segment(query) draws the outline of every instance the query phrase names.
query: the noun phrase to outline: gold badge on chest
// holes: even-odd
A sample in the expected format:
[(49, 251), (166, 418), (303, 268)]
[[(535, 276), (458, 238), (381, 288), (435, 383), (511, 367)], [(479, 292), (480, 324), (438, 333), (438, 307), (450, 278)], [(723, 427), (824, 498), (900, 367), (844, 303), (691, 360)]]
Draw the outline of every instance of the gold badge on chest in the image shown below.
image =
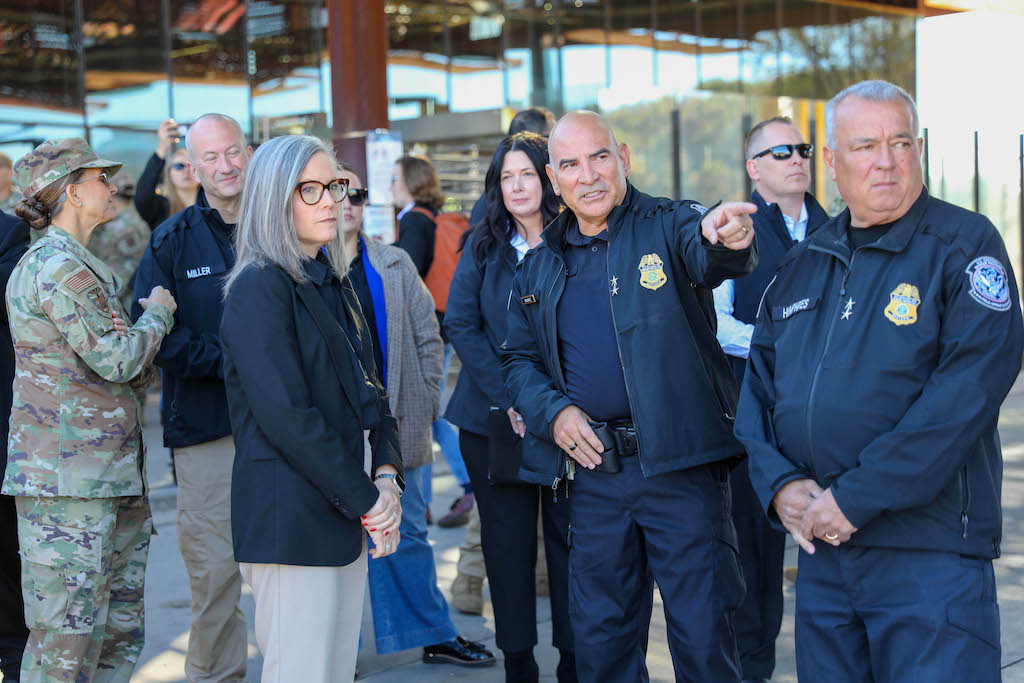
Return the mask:
[(640, 273), (640, 284), (645, 288), (652, 290), (657, 290), (667, 282), (667, 278), (664, 272), (662, 259), (655, 253), (643, 255), (638, 266)]
[(919, 291), (916, 286), (906, 283), (900, 283), (890, 294), (890, 301), (884, 310), (885, 316), (896, 325), (900, 326), (914, 324), (917, 320), (917, 307), (921, 301)]

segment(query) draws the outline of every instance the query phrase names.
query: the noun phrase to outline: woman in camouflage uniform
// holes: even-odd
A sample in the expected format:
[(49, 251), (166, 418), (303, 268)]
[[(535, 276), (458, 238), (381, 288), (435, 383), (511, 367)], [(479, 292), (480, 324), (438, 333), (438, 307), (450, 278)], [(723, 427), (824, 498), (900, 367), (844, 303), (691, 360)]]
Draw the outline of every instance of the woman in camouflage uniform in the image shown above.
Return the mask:
[(15, 212), (35, 230), (50, 229), (29, 250), (12, 273), (6, 294), (16, 365), (8, 463), (1, 492), (16, 497), (26, 621), (31, 631), (22, 666), (21, 681), (129, 681), (143, 644), (143, 584), (152, 520), (144, 489), (142, 436), (140, 426), (143, 392), (152, 376), (151, 363), (162, 339), (171, 330), (176, 302), (167, 291), (157, 286), (142, 303), (146, 311), (130, 329), (127, 315), (116, 297), (117, 277), (85, 247), (94, 229), (116, 216), (109, 179), (122, 164), (98, 158), (83, 139), (47, 141), (14, 164), (15, 181), (23, 196)]

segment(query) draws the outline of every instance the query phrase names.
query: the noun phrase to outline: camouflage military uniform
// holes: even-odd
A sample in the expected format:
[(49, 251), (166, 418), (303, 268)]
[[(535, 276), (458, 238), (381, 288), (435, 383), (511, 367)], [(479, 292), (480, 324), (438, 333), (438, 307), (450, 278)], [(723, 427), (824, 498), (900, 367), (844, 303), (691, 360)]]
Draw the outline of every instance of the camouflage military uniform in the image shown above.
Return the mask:
[(88, 249), (112, 270), (119, 280), (117, 296), (125, 310), (130, 310), (133, 287), (133, 277), (147, 245), (150, 234), (149, 227), (138, 214), (133, 205), (129, 205), (113, 220), (95, 229), (89, 241)]
[[(16, 362), (8, 464), (1, 492), (17, 497), (19, 536), (23, 561), (22, 586), (26, 604), (26, 621), (31, 631), (22, 666), (21, 681), (128, 681), (143, 646), (143, 580), (152, 522), (144, 492), (143, 451), (140, 422), (142, 393), (152, 374), (151, 363), (164, 336), (174, 324), (170, 309), (154, 303), (124, 336), (113, 330), (111, 311), (128, 321), (128, 316), (116, 297), (117, 277), (73, 237), (53, 225), (25, 254), (11, 275), (7, 291), (7, 305)], [(63, 142), (43, 160), (52, 167), (67, 150)]]

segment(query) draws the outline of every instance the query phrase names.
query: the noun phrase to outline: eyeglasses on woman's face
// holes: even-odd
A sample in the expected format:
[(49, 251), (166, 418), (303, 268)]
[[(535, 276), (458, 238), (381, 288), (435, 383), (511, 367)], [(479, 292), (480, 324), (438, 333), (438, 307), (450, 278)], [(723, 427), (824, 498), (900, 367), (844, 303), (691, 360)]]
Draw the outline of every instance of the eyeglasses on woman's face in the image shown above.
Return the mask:
[(337, 178), (326, 184), (314, 180), (301, 182), (295, 187), (298, 192), (301, 200), (308, 205), (315, 205), (321, 201), (325, 190), (329, 193), (334, 202), (339, 203), (347, 196), (349, 196), (349, 180), (342, 178)]

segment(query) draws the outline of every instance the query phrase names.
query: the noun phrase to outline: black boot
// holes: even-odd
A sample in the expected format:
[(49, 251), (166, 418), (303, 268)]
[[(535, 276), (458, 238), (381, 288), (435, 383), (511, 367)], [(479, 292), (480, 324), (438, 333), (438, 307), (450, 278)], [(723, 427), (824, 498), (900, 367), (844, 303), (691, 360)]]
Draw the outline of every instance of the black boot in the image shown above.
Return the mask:
[(539, 668), (533, 654), (532, 648), (517, 652), (504, 652), (505, 683), (539, 683)]
[(556, 671), (556, 676), (558, 683), (577, 683), (576, 662), (574, 652), (566, 650), (559, 650), (560, 654), (560, 659)]

